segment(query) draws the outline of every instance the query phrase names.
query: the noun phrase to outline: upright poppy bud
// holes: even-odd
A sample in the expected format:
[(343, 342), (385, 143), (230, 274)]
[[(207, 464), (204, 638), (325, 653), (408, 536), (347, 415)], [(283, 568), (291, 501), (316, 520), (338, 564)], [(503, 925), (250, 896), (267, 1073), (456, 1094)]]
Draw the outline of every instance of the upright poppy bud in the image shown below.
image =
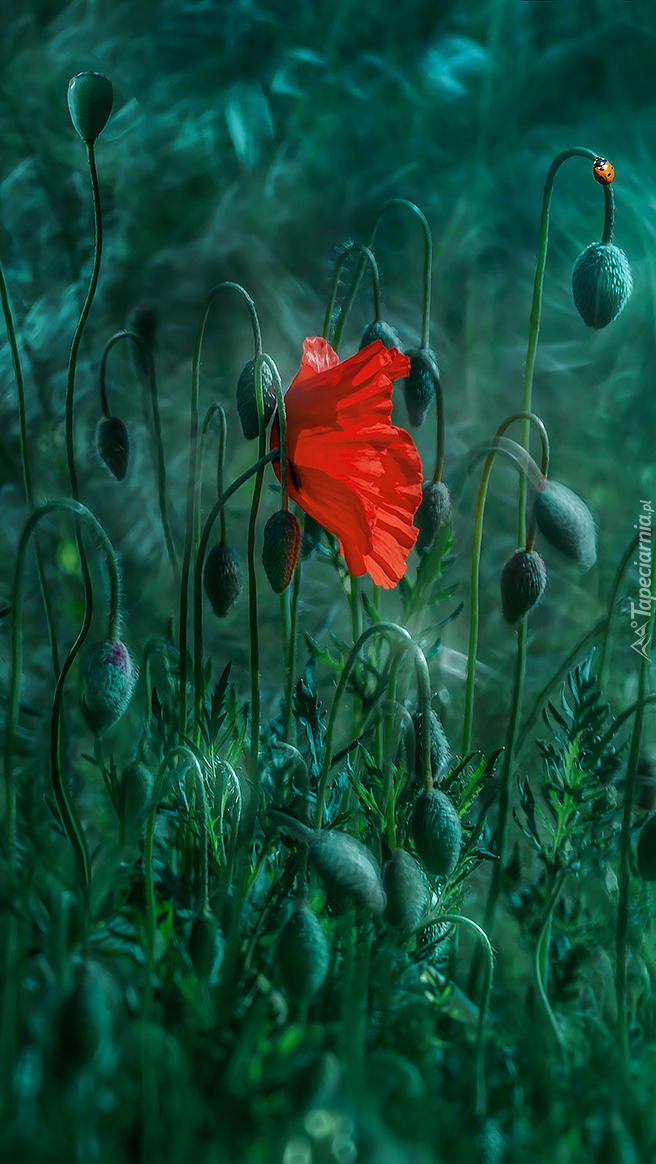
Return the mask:
[(282, 929), (278, 945), (277, 954), (284, 983), (290, 995), (295, 998), (312, 998), (322, 986), (327, 974), (330, 958), (330, 942), (319, 920), (307, 903), (297, 901), (289, 918)]
[(103, 130), (111, 113), (113, 102), (113, 85), (104, 74), (90, 71), (75, 75), (69, 83), (67, 96), (69, 112), (75, 129), (85, 143), (90, 144), (94, 142)]
[(363, 330), (359, 346), (359, 350), (361, 350), (377, 340), (381, 341), (388, 350), (395, 348), (402, 352), (402, 347), (400, 338), (396, 330), (390, 325), (382, 320), (375, 320), (366, 326)]
[(503, 616), (506, 622), (513, 625), (521, 621), (539, 600), (546, 586), (547, 574), (543, 558), (535, 551), (518, 547), (504, 565), (501, 576), (501, 599)]
[(585, 570), (591, 568), (596, 560), (596, 532), (592, 515), (581, 498), (562, 484), (555, 482), (547, 482), (543, 488), (538, 491), (535, 502), (534, 512), (538, 527), (546, 539), (558, 550), (572, 559)]
[(292, 578), (299, 554), (301, 539), (301, 529), (295, 515), (285, 510), (280, 510), (267, 521), (264, 530), (264, 538), (262, 560), (266, 575), (274, 592), (281, 593), (286, 589)]
[(396, 849), (384, 870), (383, 883), (387, 899), (387, 903), (384, 916), (388, 924), (403, 932), (411, 931), (425, 916), (430, 900), (430, 889), (425, 874), (413, 856), (402, 849)]
[(129, 438), (127, 429), (124, 423), (120, 418), (111, 416), (102, 416), (99, 421), (96, 430), (96, 447), (101, 458), (106, 464), (116, 480), (121, 481), (125, 478), (129, 460)]
[(626, 253), (611, 243), (594, 243), (590, 244), (580, 253), (573, 266), (571, 278), (572, 290), (575, 306), (587, 326), (598, 330), (613, 322), (623, 309), (632, 291), (632, 276)]
[(123, 715), (129, 704), (136, 680), (136, 673), (129, 653), (121, 640), (105, 640), (95, 645), (91, 650), (87, 659), (82, 707), (88, 725), (94, 733), (100, 734), (115, 724)]
[[(408, 376), (403, 380), (404, 394), (409, 422), (414, 427), (421, 427), (425, 419), (435, 395), (432, 375), (426, 363), (420, 355), (413, 354), (409, 357), (410, 361), (410, 368)], [(432, 358), (437, 366), (434, 353), (430, 352)]]
[(234, 549), (228, 543), (219, 543), (212, 547), (206, 557), (204, 569), (204, 582), (205, 590), (216, 616), (220, 618), (226, 617), (230, 609), (237, 601), (242, 590), (243, 576), (240, 562)]
[[(239, 377), (236, 390), (236, 400), (238, 412), (245, 439), (255, 439), (259, 433), (259, 426), (257, 406), (255, 375), (256, 359), (247, 362)], [(268, 423), (276, 408), (276, 398), (271, 371), (267, 364), (262, 363), (262, 387), (265, 425)]]
[(454, 870), (458, 861), (462, 840), (462, 829), (459, 816), (452, 802), (440, 791), (434, 788), (422, 791), (415, 804), (411, 819), (411, 833), (419, 857), (426, 870), (436, 876), (443, 877), (449, 876)]
[(414, 516), (414, 525), (419, 531), (416, 544), (417, 551), (422, 556), (430, 552), (441, 529), (452, 521), (452, 505), (450, 493), (445, 483), (440, 481), (436, 483), (430, 482), (424, 482), (422, 486), (422, 500)]

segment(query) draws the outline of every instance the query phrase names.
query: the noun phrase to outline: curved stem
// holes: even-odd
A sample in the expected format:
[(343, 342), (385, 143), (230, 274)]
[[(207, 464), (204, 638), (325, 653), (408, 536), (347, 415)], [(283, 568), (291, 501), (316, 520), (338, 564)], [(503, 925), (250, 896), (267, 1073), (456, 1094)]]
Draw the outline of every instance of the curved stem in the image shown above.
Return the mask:
[(549, 960), (549, 948), (551, 932), (551, 923), (554, 909), (565, 881), (565, 875), (562, 875), (559, 881), (552, 880), (547, 898), (547, 903), (543, 920), (536, 944), (534, 956), (534, 971), (538, 993), (551, 1029), (560, 1047), (565, 1051), (565, 1040), (549, 1001), (547, 990), (547, 979)]
[(439, 483), (442, 478), (445, 456), (445, 424), (444, 397), (439, 374), (439, 369), (432, 353), (429, 348), (419, 348), (421, 349), (407, 351), (406, 355), (420, 359), (428, 369), (432, 382), (436, 400), (436, 414), (437, 418), (436, 433), (436, 455), (435, 466), (432, 478), (433, 485)]
[[(324, 320), (323, 338), (329, 340), (332, 319), (339, 283), (339, 279), (346, 260), (354, 253), (359, 253), (362, 257), (362, 268), (368, 263), (371, 269), (373, 290), (375, 319), (380, 320), (380, 284), (378, 266), (372, 251), (367, 247), (360, 244), (351, 244), (339, 256), (336, 263)], [(337, 321), (332, 346), (337, 352), (346, 318), (342, 307)]]
[(605, 197), (605, 213), (602, 239), (602, 243), (607, 245), (612, 243), (614, 231), (615, 219), (615, 211), (614, 192), (612, 184), (605, 184), (603, 188)]
[(534, 413), (522, 411), (514, 413), (503, 421), (496, 432), (493, 446), (488, 454), (481, 476), (477, 499), (472, 554), (471, 577), (470, 617), (467, 673), (464, 714), (462, 751), (464, 755), (470, 750), (473, 716), (476, 658), (478, 642), (480, 569), (484, 515), (489, 477), (496, 452), (502, 452), (511, 456), (520, 467), (520, 481), (526, 481), (525, 471), (518, 457), (513, 456), (511, 445), (518, 454), (523, 453), (525, 462), (530, 461), (535, 473), (539, 472), (526, 451), (513, 442), (504, 440), (503, 434), (512, 422), (521, 419), (525, 425), (533, 423), (538, 430), (542, 446), (542, 470), (539, 476), (545, 477), (549, 462), (549, 444), (545, 426)]
[(479, 1010), (476, 1043), (477, 1048), (476, 1061), (475, 1111), (478, 1118), (485, 1115), (487, 1105), (484, 1066), (484, 1041), (483, 1037), (485, 1022), (488, 1013), (493, 983), (494, 955), (490, 941), (486, 933), (477, 923), (461, 915), (439, 913), (425, 919), (410, 933), (416, 933), (436, 921), (445, 924), (462, 925), (469, 929), (479, 938), (486, 958), (487, 972), (483, 1003)]
[[(3, 270), (0, 265), (0, 297), (12, 359), (18, 405), (22, 468), (26, 500), (29, 510), (33, 512), (34, 506), (27, 441), (27, 430), (24, 385), (16, 337)], [(35, 550), (40, 588), (44, 605), (55, 679), (59, 673), (59, 658), (53, 612), (45, 577), (45, 571), (39, 544), (35, 538)]]
[(185, 533), (185, 543), (181, 575), (180, 618), (179, 638), (180, 646), (180, 713), (179, 722), (181, 734), (186, 732), (187, 710), (187, 625), (189, 576), (192, 558), (192, 546), (196, 532), (196, 513), (199, 501), (200, 483), (197, 472), (198, 438), (198, 418), (201, 354), (205, 330), (210, 309), (216, 297), (225, 289), (236, 290), (245, 301), (250, 312), (256, 355), (260, 356), (262, 349), (260, 326), (254, 302), (245, 290), (238, 283), (224, 282), (212, 288), (205, 301), (195, 343), (192, 367), (192, 384), (190, 418), (189, 463)]
[(424, 726), (422, 740), (424, 745), (423, 760), (423, 772), (424, 784), (429, 789), (431, 785), (430, 746), (430, 678), (427, 663), (423, 652), (406, 630), (396, 624), (382, 622), (368, 627), (360, 636), (347, 657), (333, 700), (327, 726), (324, 755), (317, 796), (317, 806), (315, 820), (315, 829), (319, 831), (322, 825), (323, 811), (332, 757), (332, 744), (337, 713), (349, 678), (364, 643), (375, 634), (398, 636), (414, 653), (419, 691)]
[(99, 390), (102, 414), (106, 417), (110, 416), (106, 385), (106, 369), (109, 353), (116, 343), (124, 339), (131, 340), (141, 353), (146, 365), (153, 421), (153, 450), (155, 474), (157, 483), (161, 523), (168, 555), (176, 581), (179, 575), (179, 564), (170, 528), (168, 513), (166, 465), (161, 428), (158, 397), (153, 354), (151, 347), (143, 337), (135, 331), (122, 330), (115, 333), (106, 343), (101, 360), (99, 375)]

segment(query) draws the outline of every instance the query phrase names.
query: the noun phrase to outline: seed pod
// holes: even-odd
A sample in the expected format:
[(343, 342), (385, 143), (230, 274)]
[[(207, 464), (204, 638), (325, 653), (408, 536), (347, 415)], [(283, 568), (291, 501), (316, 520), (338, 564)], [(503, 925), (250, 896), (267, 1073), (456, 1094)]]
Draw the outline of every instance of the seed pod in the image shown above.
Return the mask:
[(643, 827), (639, 836), (637, 848), (637, 860), (639, 875), (646, 881), (656, 881), (656, 816), (652, 816)]
[(262, 561), (266, 575), (274, 592), (281, 593), (286, 589), (292, 578), (299, 554), (301, 538), (301, 528), (294, 514), (284, 510), (280, 510), (267, 521), (264, 530)]
[(396, 849), (384, 868), (383, 883), (387, 899), (387, 904), (384, 916), (389, 925), (403, 932), (411, 931), (423, 918), (428, 908), (430, 897), (430, 888), (423, 871), (413, 856), (402, 849)]
[(60, 1026), (61, 1049), (66, 1061), (70, 1066), (82, 1068), (92, 1061), (111, 1038), (112, 1017), (107, 997), (97, 970), (91, 962), (79, 962), (75, 969), (72, 988), (62, 1011)]
[(539, 529), (551, 545), (573, 560), (585, 570), (591, 568), (596, 560), (596, 532), (592, 515), (581, 498), (565, 486), (555, 482), (548, 482), (537, 494), (534, 507), (534, 513)]
[[(255, 378), (255, 369), (256, 361), (254, 359), (247, 362), (239, 376), (236, 391), (236, 400), (238, 412), (244, 436), (247, 440), (254, 439), (259, 435), (259, 424), (257, 406)], [(266, 427), (276, 407), (276, 398), (271, 370), (267, 364), (263, 362), (262, 369), (262, 387), (264, 411), (264, 422)]]
[(422, 486), (422, 499), (414, 517), (413, 522), (419, 531), (415, 547), (420, 555), (425, 555), (432, 549), (438, 534), (443, 527), (452, 521), (452, 504), (448, 487), (441, 481), (436, 483), (430, 482), (424, 482)]
[(121, 717), (129, 704), (136, 680), (136, 674), (129, 652), (120, 640), (105, 640), (91, 648), (86, 664), (84, 693), (82, 705), (87, 724), (95, 734), (100, 734), (115, 724)]
[(380, 340), (388, 350), (395, 348), (401, 352), (403, 351), (400, 338), (397, 332), (392, 326), (381, 320), (377, 320), (367, 325), (363, 330), (359, 346), (359, 350), (378, 340)]
[[(440, 783), (448, 770), (451, 760), (451, 752), (448, 740), (442, 724), (436, 713), (431, 708), (430, 715), (430, 732), (431, 774), (434, 783)], [(423, 721), (423, 713), (418, 710), (413, 713), (412, 720), (415, 736), (415, 774), (420, 780), (423, 775), (423, 749), (422, 745), (423, 735), (422, 729)]]
[[(403, 380), (404, 394), (409, 423), (414, 427), (421, 427), (435, 397), (435, 390), (432, 375), (427, 365), (421, 356), (412, 354), (410, 358), (410, 368), (408, 376)], [(428, 353), (435, 359), (433, 352)]]
[(506, 622), (513, 625), (521, 621), (538, 601), (544, 591), (547, 581), (547, 573), (543, 559), (536, 551), (517, 548), (505, 563), (501, 575), (501, 600), (503, 616)]
[(200, 981), (206, 981), (216, 974), (224, 955), (225, 943), (222, 933), (215, 919), (211, 914), (196, 917), (193, 923), (189, 943), (189, 952), (192, 963)]
[(311, 998), (319, 991), (326, 977), (330, 958), (330, 943), (321, 923), (307, 903), (297, 901), (289, 918), (283, 927), (279, 940), (277, 954), (284, 983), (289, 994), (297, 998)]
[(414, 843), (419, 857), (426, 870), (438, 877), (447, 877), (453, 872), (457, 864), (462, 840), (462, 829), (459, 816), (452, 802), (437, 789), (423, 790), (415, 804), (411, 819), (411, 830)]
[(85, 143), (93, 143), (103, 130), (111, 113), (113, 102), (113, 85), (103, 73), (83, 72), (72, 78), (69, 83), (67, 96), (69, 112), (75, 129)]
[(204, 585), (207, 596), (217, 617), (224, 618), (238, 599), (242, 590), (243, 576), (239, 560), (235, 551), (228, 543), (218, 543), (211, 548), (206, 557), (204, 568)]
[(121, 481), (125, 478), (128, 466), (129, 456), (129, 438), (127, 429), (123, 421), (117, 417), (104, 416), (100, 418), (96, 430), (96, 445), (99, 455), (106, 464), (116, 480)]
[(571, 278), (572, 290), (575, 306), (587, 326), (598, 330), (608, 325), (620, 314), (627, 302), (632, 290), (632, 274), (626, 254), (612, 243), (590, 243), (580, 254), (573, 265)]
[(145, 829), (145, 810), (151, 799), (154, 787), (154, 778), (152, 773), (146, 765), (140, 762), (136, 762), (127, 766), (123, 771), (121, 781), (123, 808), (123, 816), (126, 828), (132, 833), (138, 836), (142, 836)]
[(364, 845), (348, 834), (335, 830), (327, 830), (317, 833), (303, 825), (300, 821), (270, 809), (268, 814), (293, 836), (308, 846), (310, 858), (314, 863), (331, 896), (341, 902), (346, 897), (350, 897), (358, 904), (377, 913), (382, 913), (386, 903), (379, 866), (374, 857)]

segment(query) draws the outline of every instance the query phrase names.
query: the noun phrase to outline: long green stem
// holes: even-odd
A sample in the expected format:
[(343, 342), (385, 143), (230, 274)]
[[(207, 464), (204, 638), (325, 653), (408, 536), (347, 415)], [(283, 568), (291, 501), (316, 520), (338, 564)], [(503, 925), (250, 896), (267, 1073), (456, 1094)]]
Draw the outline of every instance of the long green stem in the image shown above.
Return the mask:
[(395, 636), (402, 640), (414, 653), (423, 723), (423, 775), (425, 787), (429, 788), (431, 784), (430, 741), (430, 677), (424, 653), (406, 630), (396, 624), (383, 622), (372, 625), (362, 633), (353, 647), (346, 661), (333, 699), (326, 732), (324, 757), (317, 796), (317, 806), (315, 820), (315, 829), (320, 830), (322, 826), (324, 806), (332, 758), (332, 746), (337, 714), (351, 672), (356, 663), (363, 645), (375, 634)]
[(101, 360), (99, 379), (99, 391), (103, 416), (110, 416), (109, 411), (106, 386), (106, 369), (108, 357), (111, 350), (120, 340), (127, 339), (136, 344), (142, 355), (146, 365), (153, 423), (153, 451), (155, 475), (157, 481), (160, 516), (167, 551), (175, 579), (179, 578), (179, 564), (171, 533), (168, 512), (166, 472), (166, 463), (163, 445), (156, 378), (152, 348), (141, 335), (135, 331), (121, 330), (113, 335), (106, 343)]
[(649, 609), (646, 620), (638, 679), (638, 694), (625, 783), (622, 823), (619, 878), (620, 883), (617, 922), (616, 947), (616, 976), (619, 1034), (623, 1064), (627, 1069), (630, 1053), (627, 1004), (626, 973), (630, 880), (631, 819), (645, 708), (648, 697), (651, 655), (653, 650), (653, 637), (656, 612), (656, 570), (655, 565), (656, 536), (652, 536), (650, 563), (650, 598), (647, 604)]
[(260, 326), (253, 300), (238, 283), (224, 282), (214, 287), (206, 298), (195, 342), (192, 366), (192, 383), (190, 417), (189, 462), (185, 532), (185, 543), (181, 574), (180, 619), (179, 633), (180, 651), (180, 713), (179, 722), (181, 734), (186, 732), (187, 714), (187, 629), (189, 577), (192, 559), (192, 549), (198, 550), (198, 536), (196, 532), (196, 514), (199, 506), (200, 482), (197, 471), (198, 445), (198, 418), (201, 358), (204, 335), (210, 309), (216, 297), (224, 290), (235, 290), (245, 301), (249, 309), (257, 358), (261, 355), (262, 348)]
[[(18, 405), (22, 468), (26, 500), (30, 512), (34, 509), (33, 494), (27, 440), (27, 432), (24, 383), (12, 315), (3, 271), (0, 265), (0, 295), (14, 371)], [(35, 538), (35, 551), (39, 581), (45, 611), (55, 679), (59, 673), (59, 659), (53, 611), (46, 582), (44, 565), (38, 540)]]
[[(259, 633), (257, 599), (257, 582), (255, 566), (255, 539), (257, 518), (263, 485), (264, 464), (256, 474), (249, 520), (247, 549), (248, 569), (249, 624), (251, 688), (251, 722), (250, 745), (251, 798), (249, 802), (249, 826), (254, 824), (259, 792), (259, 746), (261, 701), (259, 659)], [(265, 456), (266, 442), (266, 424), (264, 408), (262, 375), (264, 359), (260, 354), (255, 363), (255, 382), (259, 432), (258, 460), (262, 461)], [(285, 471), (287, 465), (281, 465), (281, 473)]]
[(301, 559), (299, 558), (294, 575), (290, 607), (289, 628), (287, 643), (287, 654), (285, 666), (285, 683), (283, 733), (283, 740), (290, 744), (294, 744), (295, 736), (295, 721), (293, 715), (293, 696), (297, 646), (299, 601), (301, 578)]
[(564, 1051), (565, 1047), (565, 1041), (549, 1000), (547, 991), (549, 960), (549, 950), (553, 912), (565, 880), (564, 874), (557, 881), (553, 873), (550, 878), (547, 894), (547, 900), (543, 920), (536, 944), (534, 956), (534, 972), (539, 997), (543, 1006), (544, 1012), (558, 1044)]

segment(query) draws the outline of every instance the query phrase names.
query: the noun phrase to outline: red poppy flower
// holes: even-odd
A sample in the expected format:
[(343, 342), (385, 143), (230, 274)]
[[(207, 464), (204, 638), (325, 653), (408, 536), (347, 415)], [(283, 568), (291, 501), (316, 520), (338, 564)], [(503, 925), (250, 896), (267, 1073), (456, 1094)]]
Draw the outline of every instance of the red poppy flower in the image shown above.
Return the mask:
[[(286, 410), (289, 496), (318, 523), (338, 537), (349, 571), (357, 577), (368, 573), (375, 584), (391, 589), (405, 573), (407, 558), (418, 534), (412, 520), (422, 498), (422, 465), (410, 434), (390, 424), (392, 381), (408, 374), (410, 361), (395, 348), (389, 350), (378, 340), (340, 364), (336, 352), (321, 337), (306, 338), (301, 366), (285, 397)], [(271, 448), (280, 445), (277, 420), (271, 433)], [(280, 480), (280, 465), (273, 465)]]

